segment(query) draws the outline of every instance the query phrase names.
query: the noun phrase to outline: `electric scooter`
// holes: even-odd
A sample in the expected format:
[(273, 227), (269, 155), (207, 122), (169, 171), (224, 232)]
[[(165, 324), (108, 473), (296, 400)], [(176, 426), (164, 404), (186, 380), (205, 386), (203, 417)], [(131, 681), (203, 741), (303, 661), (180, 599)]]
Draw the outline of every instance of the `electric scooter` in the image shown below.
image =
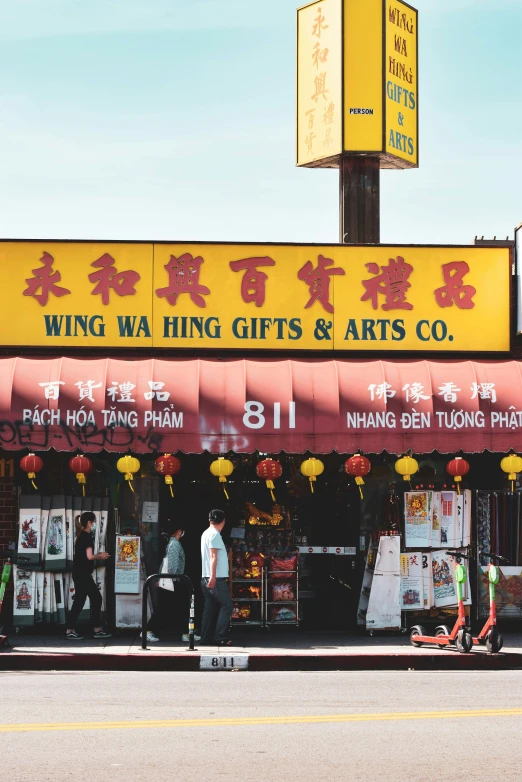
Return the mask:
[(499, 583), (500, 577), (499, 567), (493, 564), (493, 560), (508, 562), (508, 560), (504, 557), (487, 552), (481, 552), (482, 555), (488, 557), (490, 560), (487, 573), (489, 582), (489, 595), (490, 605), (488, 618), (478, 636), (473, 638), (473, 644), (478, 645), (486, 644), (486, 648), (489, 653), (495, 653), (499, 652), (503, 645), (503, 636), (498, 632), (497, 623), (495, 593), (495, 586)]
[[(428, 636), (422, 625), (416, 625), (410, 629), (410, 640), (413, 646), (419, 647), (427, 643), (435, 644), (442, 648), (455, 644), (458, 651), (462, 653), (467, 653), (472, 649), (473, 639), (470, 630), (467, 626), (464, 606), (463, 585), (466, 581), (466, 569), (463, 564), (458, 563), (455, 568), (455, 578), (457, 590), (458, 614), (454, 625), (451, 631), (447, 626), (441, 625), (436, 628), (434, 636)], [(457, 551), (447, 550), (446, 553), (458, 559), (469, 559), (469, 557)]]

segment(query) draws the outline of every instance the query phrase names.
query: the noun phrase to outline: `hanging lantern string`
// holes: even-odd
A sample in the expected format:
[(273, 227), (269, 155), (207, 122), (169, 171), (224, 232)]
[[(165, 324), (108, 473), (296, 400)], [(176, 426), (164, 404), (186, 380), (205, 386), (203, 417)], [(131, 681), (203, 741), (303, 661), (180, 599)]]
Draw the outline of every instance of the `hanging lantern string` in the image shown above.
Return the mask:
[(359, 489), (360, 497), (362, 499), (364, 499), (363, 494), (362, 488), (361, 487), (364, 483), (363, 478), (359, 476), (356, 476), (355, 480), (357, 485)]
[(34, 481), (35, 476), (36, 478), (36, 473), (32, 472), (30, 472), (29, 474), (28, 472), (28, 477), (31, 481), (32, 484), (35, 490), (37, 490), (37, 486)]
[(132, 482), (133, 476), (134, 478), (133, 473), (126, 473), (125, 476), (125, 480), (127, 480), (129, 484), (129, 486), (133, 493), (135, 492)]

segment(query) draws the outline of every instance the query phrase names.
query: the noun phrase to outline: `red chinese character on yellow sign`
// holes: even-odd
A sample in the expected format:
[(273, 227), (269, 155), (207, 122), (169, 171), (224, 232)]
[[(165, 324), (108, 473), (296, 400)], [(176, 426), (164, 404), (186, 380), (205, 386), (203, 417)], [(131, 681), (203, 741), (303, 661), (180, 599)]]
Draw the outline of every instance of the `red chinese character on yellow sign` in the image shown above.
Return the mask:
[(254, 257), (230, 262), (230, 267), (234, 272), (245, 271), (241, 284), (241, 295), (244, 302), (249, 303), (254, 302), (257, 307), (261, 307), (264, 303), (265, 299), (265, 284), (268, 276), (264, 271), (260, 271), (255, 267), (269, 267), (275, 265), (275, 261), (269, 257)]
[(334, 313), (334, 308), (330, 301), (330, 275), (345, 275), (344, 269), (336, 267), (332, 268), (326, 268), (334, 263), (333, 259), (329, 259), (319, 254), (317, 266), (315, 270), (311, 261), (307, 261), (298, 273), (297, 277), (308, 285), (311, 296), (305, 308), (311, 307), (316, 301), (320, 301), (324, 309), (330, 313)]
[(132, 270), (123, 271), (118, 273), (115, 264), (114, 258), (106, 253), (91, 264), (95, 268), (100, 270), (92, 273), (88, 276), (89, 281), (96, 284), (94, 288), (91, 292), (91, 295), (101, 295), (103, 305), (109, 305), (110, 292), (111, 288), (118, 296), (136, 295), (135, 285), (141, 279), (140, 274)]
[(477, 293), (476, 288), (471, 285), (463, 285), (463, 277), (470, 271), (469, 265), (463, 261), (455, 261), (441, 266), (445, 285), (435, 290), (434, 294), (438, 305), (443, 308), (455, 305), (461, 309), (471, 309), (476, 305), (473, 301), (473, 296)]
[(317, 15), (314, 20), (314, 24), (312, 34), (318, 38), (322, 37), (321, 36), (322, 29), (328, 29), (329, 25), (325, 25), (326, 17), (323, 15), (321, 6), (319, 6), (317, 10)]
[(374, 310), (378, 309), (379, 303), (379, 295), (383, 295), (386, 299), (381, 309), (387, 311), (395, 309), (412, 310), (414, 305), (406, 301), (407, 290), (412, 286), (407, 280), (413, 270), (412, 266), (404, 261), (402, 257), (398, 255), (397, 259), (390, 258), (388, 265), (379, 267), (378, 263), (371, 263), (365, 264), (368, 272), (377, 276), (369, 280), (363, 280), (362, 283), (366, 290), (360, 300), (365, 301), (370, 300)]
[[(61, 297), (70, 294), (71, 291), (57, 285), (61, 280), (61, 275), (59, 271), (53, 271), (52, 266), (54, 262), (54, 258), (48, 253), (44, 251), (42, 258), (40, 260), (43, 265), (41, 267), (32, 270), (34, 277), (26, 279), (27, 287), (23, 292), (23, 296), (31, 296), (35, 298), (42, 307), (47, 304), (50, 292), (57, 297)], [(41, 289), (40, 293), (37, 292)]]
[(210, 294), (209, 288), (200, 284), (199, 279), (203, 258), (199, 256), (195, 258), (189, 253), (184, 253), (178, 258), (172, 255), (168, 264), (164, 267), (168, 273), (169, 281), (167, 287), (156, 289), (156, 295), (160, 298), (166, 298), (169, 304), (175, 306), (179, 296), (184, 293), (189, 294), (192, 302), (197, 306), (202, 308), (206, 308), (206, 303), (201, 294), (206, 295)]

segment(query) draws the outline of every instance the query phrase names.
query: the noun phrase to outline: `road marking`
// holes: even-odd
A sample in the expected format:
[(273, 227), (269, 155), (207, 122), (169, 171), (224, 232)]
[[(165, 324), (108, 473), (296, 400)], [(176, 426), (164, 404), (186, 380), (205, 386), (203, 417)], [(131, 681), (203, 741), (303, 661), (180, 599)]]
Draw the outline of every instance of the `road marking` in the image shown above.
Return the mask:
[(361, 722), (439, 719), (449, 719), (522, 716), (522, 708), (515, 709), (475, 710), (458, 711), (408, 712), (303, 716), (255, 717), (210, 719), (165, 720), (114, 722), (52, 723), (0, 724), (0, 733), (16, 732), (63, 731), (168, 728), (203, 727), (295, 724), (315, 724)]

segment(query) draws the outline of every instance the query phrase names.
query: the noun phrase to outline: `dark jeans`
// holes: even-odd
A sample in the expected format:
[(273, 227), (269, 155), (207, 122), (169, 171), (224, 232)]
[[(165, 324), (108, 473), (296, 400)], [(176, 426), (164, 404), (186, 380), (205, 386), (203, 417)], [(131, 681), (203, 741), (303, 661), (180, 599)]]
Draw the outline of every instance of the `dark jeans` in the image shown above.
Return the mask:
[(221, 641), (226, 640), (233, 609), (233, 603), (228, 586), (228, 579), (224, 578), (217, 578), (215, 588), (209, 589), (207, 583), (209, 578), (201, 578), (201, 584), (204, 600), (204, 606), (202, 620), (202, 643), (210, 643), (213, 641)]
[(84, 606), (87, 597), (89, 597), (91, 614), (91, 619), (95, 627), (100, 627), (100, 618), (102, 603), (102, 596), (90, 573), (72, 572), (75, 590), (75, 594), (72, 608), (67, 623), (69, 628), (74, 628), (80, 614)]

